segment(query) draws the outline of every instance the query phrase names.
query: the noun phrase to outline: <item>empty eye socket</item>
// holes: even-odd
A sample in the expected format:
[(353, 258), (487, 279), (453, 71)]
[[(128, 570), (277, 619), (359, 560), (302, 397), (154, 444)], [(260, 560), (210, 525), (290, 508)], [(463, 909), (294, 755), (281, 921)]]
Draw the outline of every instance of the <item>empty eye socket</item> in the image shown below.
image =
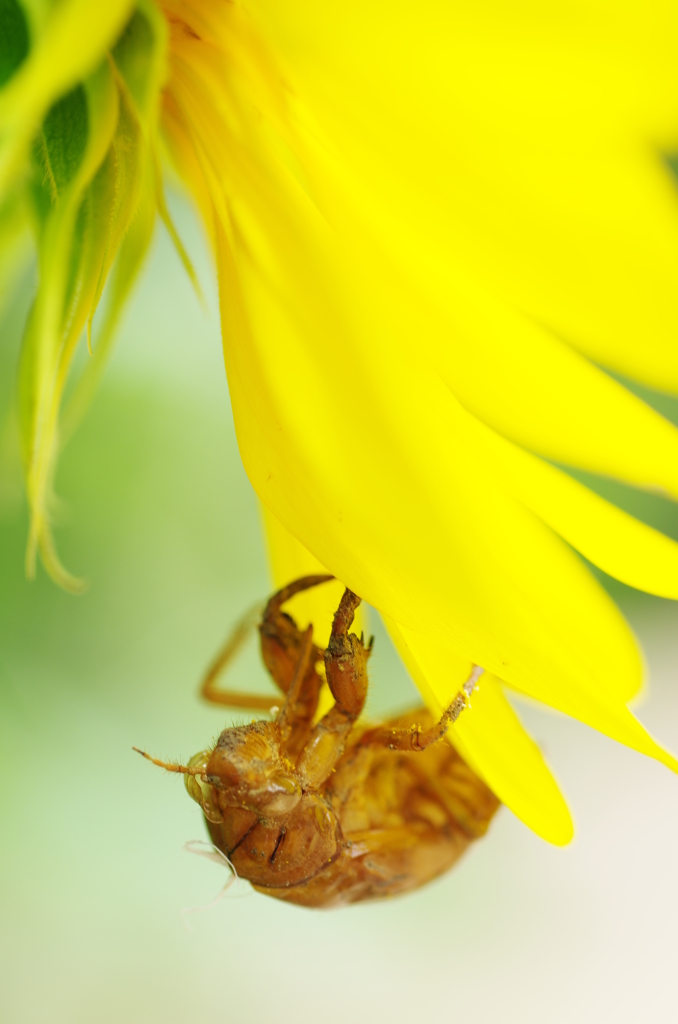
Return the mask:
[(260, 809), (268, 816), (274, 817), (288, 814), (296, 807), (301, 797), (301, 792), (289, 794), (279, 792), (271, 797)]
[(295, 779), (283, 773), (272, 773), (264, 780), (262, 785), (251, 789), (248, 796), (252, 806), (260, 811), (269, 815), (277, 815), (289, 813), (297, 804), (301, 797), (301, 787)]
[(282, 793), (291, 795), (300, 792), (300, 787), (298, 782), (289, 775), (282, 774), (270, 776), (268, 787), (269, 791), (276, 793)]
[(249, 786), (251, 794), (262, 798), (268, 795), (293, 795), (302, 791), (299, 782), (290, 775), (282, 771), (268, 769), (261, 771), (251, 777)]

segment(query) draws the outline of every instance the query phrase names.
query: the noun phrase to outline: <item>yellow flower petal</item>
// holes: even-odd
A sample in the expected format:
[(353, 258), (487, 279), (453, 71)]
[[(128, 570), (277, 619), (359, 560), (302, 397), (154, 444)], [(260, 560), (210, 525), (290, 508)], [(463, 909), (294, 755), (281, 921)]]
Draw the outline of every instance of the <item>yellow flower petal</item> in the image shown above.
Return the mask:
[[(568, 844), (574, 834), (569, 811), (556, 782), (538, 747), (525, 731), (502, 691), (499, 680), (484, 672), (469, 704), (449, 732), (449, 738), (467, 762), (509, 808), (540, 836), (558, 845)], [(463, 655), (446, 648), (434, 647), (423, 637), (386, 620), (390, 635), (432, 712), (439, 715), (470, 675), (472, 665)]]
[[(596, 0), (576, 8), (568, 3), (522, 3), (508, 7), (494, 0), (471, 5), (423, 3), (415, 11), (402, 5), (373, 6), (368, 16), (360, 5), (332, 2), (321, 5), (256, 0), (249, 6), (264, 24), (295, 99), (300, 97), (317, 134), (331, 147), (331, 159), (350, 168), (366, 214), (389, 233), (389, 249), (426, 275), (434, 264), (455, 265), (500, 297), (599, 361), (661, 389), (678, 388), (678, 313), (673, 298), (678, 267), (678, 214), (673, 177), (659, 155), (678, 151), (678, 101), (674, 68), (678, 31), (676, 7), (654, 0), (647, 5)], [(412, 223), (427, 228), (427, 246), (412, 246)]]
[(463, 406), (502, 435), (543, 456), (593, 472), (615, 477), (637, 486), (658, 489), (678, 497), (678, 432), (672, 424), (594, 365), (538, 325), (468, 282), (465, 274), (455, 274), (456, 286), (437, 289), (446, 309), (426, 339), (432, 361)]
[[(376, 27), (368, 25), (358, 41), (342, 27), (338, 40), (311, 15), (314, 47), (306, 24), (297, 37), (299, 4), (275, 15), (280, 28), (290, 10), (289, 86), (266, 65), (243, 8), (209, 19), (209, 4), (194, 4), (215, 45), (206, 55), (190, 34), (175, 42), (172, 87), (176, 113), (195, 153), (215, 207), (226, 361), (239, 441), (247, 471), (266, 506), (321, 562), (403, 629), (434, 649), (459, 652), (510, 684), (673, 766), (624, 706), (641, 682), (641, 664), (633, 638), (610, 600), (569, 550), (536, 517), (543, 519), (611, 571), (664, 592), (674, 587), (665, 555), (673, 546), (528, 456), (496, 442), (454, 397), (499, 429), (538, 449), (646, 484), (658, 482), (676, 491), (669, 460), (678, 436), (672, 427), (496, 295), (461, 262), (448, 206), (437, 204), (448, 181), (440, 147), (454, 144), (453, 128), (470, 129), (442, 85), (442, 101), (424, 65), (403, 108), (383, 90), (406, 38), (379, 63), (379, 80), (372, 78), (362, 48)], [(643, 545), (637, 559), (616, 551), (603, 534), (611, 521), (618, 535)], [(333, 60), (358, 67), (340, 94), (329, 95)], [(546, 394), (526, 404), (531, 387), (520, 379), (530, 363)], [(429, 210), (424, 174), (437, 205)], [(660, 452), (648, 466), (648, 441)], [(238, 53), (238, 60), (224, 65), (223, 56)], [(634, 430), (642, 436), (629, 452)], [(584, 411), (575, 408), (582, 390)], [(497, 404), (502, 379), (506, 394)]]
[[(289, 533), (269, 510), (263, 504), (261, 508), (274, 589), (281, 588), (293, 580), (309, 575), (325, 574), (329, 570)], [(340, 580), (335, 580), (296, 595), (287, 603), (286, 608), (303, 631), (310, 622), (314, 627), (314, 642), (322, 647), (327, 647), (334, 614), (339, 604), (344, 588)], [(365, 606), (360, 606), (356, 612), (352, 631), (359, 635), (366, 630)]]
[[(289, 533), (268, 509), (262, 505), (261, 509), (274, 588), (278, 589), (301, 576), (323, 574), (328, 571), (304, 546)], [(321, 647), (327, 647), (334, 615), (345, 587), (337, 580), (297, 594), (286, 604), (286, 609), (302, 631), (311, 622), (314, 628), (314, 642)], [(322, 717), (330, 708), (335, 701), (326, 682), (321, 689), (316, 718)], [(365, 604), (361, 604), (356, 611), (352, 629), (357, 635), (367, 632)], [(319, 664), (319, 670), (324, 674), (324, 666)]]
[(667, 536), (641, 522), (591, 491), (563, 472), (509, 443), (496, 434), (476, 424), (477, 429), (487, 442), (487, 458), (503, 476), (506, 488), (587, 558), (610, 575), (633, 587), (667, 598), (678, 599), (678, 544)]

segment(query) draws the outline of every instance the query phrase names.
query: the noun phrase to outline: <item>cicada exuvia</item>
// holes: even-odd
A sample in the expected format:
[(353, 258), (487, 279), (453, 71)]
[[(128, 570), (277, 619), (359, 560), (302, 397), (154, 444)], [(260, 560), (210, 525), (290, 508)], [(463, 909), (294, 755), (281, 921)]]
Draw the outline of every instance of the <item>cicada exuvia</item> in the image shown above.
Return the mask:
[[(465, 708), (478, 675), (475, 671), (437, 722), (424, 707), (375, 725), (359, 722), (368, 689), (367, 663), (373, 646), (349, 631), (361, 598), (346, 589), (335, 614), (326, 650), (314, 644), (312, 625), (302, 632), (282, 607), (295, 594), (328, 581), (331, 576), (308, 576), (291, 583), (268, 600), (259, 625), (262, 658), (283, 699), (273, 718), (224, 729), (214, 747), (193, 757), (187, 766), (170, 764), (143, 755), (170, 771), (184, 773), (189, 794), (201, 805), (212, 842), (228, 859), (238, 875), (264, 894), (309, 907), (330, 907), (399, 894), (417, 888), (451, 868), (473, 840), (485, 833), (500, 802), (445, 738), (448, 728)], [(217, 703), (270, 710), (276, 699), (219, 690), (216, 677), (245, 630), (242, 626), (221, 653), (203, 682), (202, 695)], [(316, 721), (323, 667), (334, 702), (329, 711)]]

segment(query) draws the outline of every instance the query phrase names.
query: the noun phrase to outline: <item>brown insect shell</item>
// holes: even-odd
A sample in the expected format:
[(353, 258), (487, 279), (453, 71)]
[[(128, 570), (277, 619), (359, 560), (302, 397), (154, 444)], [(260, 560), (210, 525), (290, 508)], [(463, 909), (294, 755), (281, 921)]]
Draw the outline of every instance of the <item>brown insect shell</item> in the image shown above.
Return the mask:
[(245, 726), (233, 727), (223, 731), (205, 766), (204, 780), (217, 791), (218, 804), (223, 813), (228, 806), (245, 808), (263, 818), (275, 819), (289, 815), (301, 800), (302, 789), (293, 767), (281, 754), (280, 731), (276, 722), (257, 721)]

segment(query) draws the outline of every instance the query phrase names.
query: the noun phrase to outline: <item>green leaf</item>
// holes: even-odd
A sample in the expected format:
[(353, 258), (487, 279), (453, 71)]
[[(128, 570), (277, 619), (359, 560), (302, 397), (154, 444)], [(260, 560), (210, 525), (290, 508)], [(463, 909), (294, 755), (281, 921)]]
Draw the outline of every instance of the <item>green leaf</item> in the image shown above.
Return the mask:
[(154, 5), (141, 4), (133, 14), (122, 35), (112, 50), (113, 59), (124, 80), (142, 121), (150, 121), (156, 118), (159, 93), (166, 74), (167, 24)]
[[(84, 414), (93, 396), (113, 345), (115, 330), (125, 303), (131, 291), (150, 245), (158, 210), (169, 221), (165, 208), (155, 151), (159, 98), (166, 74), (167, 24), (156, 5), (148, 0), (140, 0), (138, 7), (111, 53), (120, 76), (121, 108), (120, 120), (114, 143), (121, 199), (113, 215), (106, 257), (91, 314), (89, 328), (104, 285), (115, 259), (107, 306), (91, 359), (86, 366), (64, 413), (61, 433), (62, 443), (70, 436)], [(193, 270), (170, 221), (170, 230), (191, 277), (195, 281)]]
[(83, 159), (88, 139), (88, 107), (86, 95), (82, 85), (78, 86), (52, 106), (43, 123), (41, 135), (42, 139), (42, 153), (46, 174), (55, 200), (72, 181)]
[(17, 0), (0, 0), (0, 87), (10, 79), (23, 62), (29, 51), (29, 34), (27, 21), (22, 8)]
[(123, 307), (136, 281), (152, 239), (157, 214), (155, 182), (149, 162), (146, 162), (139, 206), (120, 248), (112, 275), (103, 322), (97, 336), (91, 359), (87, 363), (72, 393), (63, 415), (60, 433), (61, 445), (65, 444), (79, 424), (91, 402), (97, 388), (115, 340), (115, 333)]
[[(34, 575), (36, 553), (39, 546), (47, 569), (66, 589), (77, 589), (78, 583), (60, 566), (51, 537), (49, 507), (57, 446), (58, 411), (67, 373), (79, 332), (77, 322), (82, 303), (78, 283), (87, 250), (87, 209), (83, 208), (87, 191), (108, 153), (117, 122), (118, 95), (110, 65), (106, 61), (83, 85), (87, 113), (85, 118), (78, 98), (71, 94), (66, 105), (43, 131), (43, 145), (50, 164), (54, 194), (42, 228), (39, 249), (39, 289), (29, 318), (22, 348), (19, 379), (19, 423), (31, 519), (27, 557), (28, 576)], [(72, 144), (66, 137), (68, 124), (73, 124), (76, 137)], [(82, 136), (84, 122), (88, 127), (84, 147)]]
[[(58, 583), (70, 590), (81, 589), (81, 583), (65, 571), (58, 558), (51, 530), (52, 487), (58, 453), (89, 401), (109, 353), (119, 317), (148, 249), (158, 208), (170, 228), (190, 274), (195, 277), (166, 212), (156, 154), (160, 97), (166, 72), (167, 24), (153, 0), (140, 0), (107, 59), (92, 76), (54, 103), (43, 121), (35, 150), (32, 190), (37, 217), (40, 285), (24, 338), (19, 381), (20, 429), (31, 520), (27, 557), (27, 574), (32, 577), (38, 549), (47, 570)], [(63, 393), (74, 355), (86, 323), (90, 339), (93, 318), (111, 270), (113, 275), (104, 317), (93, 354), (67, 406), (64, 424), (60, 412)], [(82, 0), (60, 0), (74, 12)]]
[(0, 319), (3, 313), (6, 302), (13, 292), (15, 282), (28, 263), (30, 238), (29, 223), (29, 206), (24, 189), (16, 189), (0, 207)]
[(30, 24), (30, 49), (20, 66), (0, 90), (0, 200), (23, 173), (27, 154), (45, 116), (57, 99), (72, 90), (88, 76), (92, 75), (109, 48), (117, 39), (134, 7), (132, 0), (108, 0), (104, 3), (97, 3), (92, 0), (59, 0), (48, 3), (25, 0)]
[(177, 252), (199, 298), (203, 300), (202, 291), (194, 269), (169, 213), (162, 188), (162, 177), (155, 149), (155, 121), (157, 117), (157, 102), (166, 74), (167, 23), (155, 4), (149, 0), (140, 0), (138, 7), (112, 52), (115, 61), (139, 114), (141, 126), (150, 142), (156, 179), (156, 200), (159, 214), (169, 233)]
[(116, 181), (114, 202), (110, 217), (107, 242), (97, 281), (96, 291), (91, 301), (89, 313), (89, 323), (91, 331), (91, 322), (112, 264), (138, 205), (143, 163), (146, 155), (141, 127), (125, 89), (120, 90), (120, 106), (118, 123), (113, 142), (113, 153)]

